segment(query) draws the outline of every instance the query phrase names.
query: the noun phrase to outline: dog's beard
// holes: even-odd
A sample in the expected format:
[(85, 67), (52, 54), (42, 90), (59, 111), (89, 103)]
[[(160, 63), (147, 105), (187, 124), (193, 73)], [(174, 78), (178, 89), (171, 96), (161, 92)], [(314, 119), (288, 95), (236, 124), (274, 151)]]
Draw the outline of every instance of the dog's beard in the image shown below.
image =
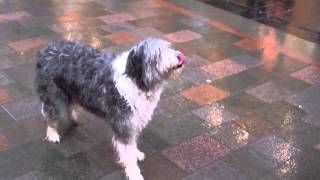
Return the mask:
[(183, 69), (183, 67), (179, 67), (181, 68), (177, 68), (172, 70), (171, 71), (169, 75), (169, 78), (172, 79), (177, 79), (181, 76)]

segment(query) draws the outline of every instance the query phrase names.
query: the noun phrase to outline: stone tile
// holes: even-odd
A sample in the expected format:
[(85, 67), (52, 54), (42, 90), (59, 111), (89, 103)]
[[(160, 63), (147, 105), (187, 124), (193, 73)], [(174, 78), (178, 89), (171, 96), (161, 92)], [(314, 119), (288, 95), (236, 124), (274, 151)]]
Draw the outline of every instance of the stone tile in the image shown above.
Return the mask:
[(314, 85), (320, 85), (320, 69), (314, 66), (309, 66), (299, 71), (292, 73), (291, 76), (306, 82), (311, 84)]
[(318, 145), (317, 143), (314, 147), (314, 149), (315, 149), (319, 151), (320, 151), (320, 142)]
[(254, 112), (250, 112), (242, 115), (236, 120), (234, 122), (238, 125), (243, 128), (251, 134), (259, 138), (264, 136), (270, 133), (274, 127), (273, 126), (272, 124), (259, 115), (259, 114)]
[(237, 115), (240, 115), (260, 109), (268, 107), (268, 104), (256, 98), (245, 92), (240, 92), (242, 93), (238, 93), (232, 96), (230, 96), (218, 102), (225, 106), (225, 108), (229, 110), (231, 112)]
[(204, 121), (204, 123), (202, 125), (207, 128), (210, 129), (214, 127), (219, 126), (225, 123), (230, 122), (236, 119), (238, 117), (228, 111), (222, 106), (216, 103), (214, 103), (209, 105), (208, 105), (192, 111), (195, 115), (203, 119)]
[(8, 78), (8, 75), (0, 71), (0, 86), (3, 86), (9, 84), (9, 83), (14, 82)]
[(216, 101), (220, 100), (228, 96), (229, 94), (229, 92), (225, 91), (208, 84), (201, 84), (201, 85), (194, 87), (191, 88), (181, 92), (181, 95), (190, 100), (200, 105), (204, 105), (209, 104)]
[(29, 89), (23, 85), (19, 83), (15, 82), (8, 84), (1, 87), (9, 94), (9, 95), (13, 101), (18, 100), (24, 99), (28, 97), (33, 96), (33, 94), (32, 90)]
[(195, 170), (205, 166), (221, 157), (225, 156), (229, 153), (229, 149), (219, 143), (210, 137), (206, 132), (205, 134), (195, 137), (176, 146), (167, 149), (163, 151), (163, 154), (172, 161), (179, 166), (184, 170), (188, 172), (191, 172)]
[(165, 39), (166, 38), (171, 41), (177, 43), (185, 42), (201, 38), (202, 36), (192, 31), (188, 30), (183, 30), (181, 31), (180, 31), (172, 33), (165, 35)]
[(100, 177), (106, 173), (105, 169), (101, 167), (89, 158), (86, 154), (82, 153), (79, 153), (68, 158), (60, 161), (57, 161), (56, 165), (65, 171), (66, 171), (72, 178), (81, 180), (80, 179), (84, 180), (89, 179), (95, 179), (99, 177)]
[(166, 140), (159, 136), (158, 135), (147, 128), (146, 130), (145, 128), (139, 138), (138, 146), (141, 151), (145, 153), (146, 157), (148, 157), (154, 154), (155, 153), (159, 152), (171, 145), (166, 141)]
[(2, 14), (0, 14), (0, 23), (4, 23), (12, 21), (16, 21), (24, 18), (28, 18), (31, 17), (31, 14), (25, 11), (17, 11), (15, 12), (8, 13)]
[(235, 151), (227, 156), (224, 157), (223, 160), (228, 166), (240, 172), (244, 175), (249, 179), (259, 179), (272, 173), (273, 169), (276, 168), (277, 164), (264, 155), (250, 148), (245, 147)]
[(154, 112), (153, 117), (152, 115), (152, 119), (165, 119), (172, 118), (173, 116), (172, 114), (163, 108), (162, 108), (158, 105)]
[(291, 144), (301, 149), (305, 149), (308, 150), (313, 148), (313, 146), (317, 144), (320, 137), (320, 131), (319, 133), (320, 128), (312, 126), (306, 123), (299, 121), (292, 123), (282, 127), (282, 128), (275, 130), (275, 134), (284, 139)]
[(244, 54), (246, 55), (242, 55), (236, 56), (231, 58), (231, 60), (239, 64), (244, 65), (248, 68), (256, 67), (257, 66), (261, 64), (262, 62), (262, 60), (260, 59), (258, 59), (250, 55)]
[(76, 129), (70, 129), (63, 137), (62, 141), (58, 144), (53, 144), (54, 148), (55, 148), (62, 154), (66, 157), (69, 157), (76, 154), (84, 151), (92, 147), (97, 144), (98, 144), (98, 140), (89, 132), (85, 129), (81, 127), (77, 127)]
[(268, 107), (258, 109), (254, 112), (256, 112), (268, 121), (272, 123), (277, 127), (282, 127), (295, 122), (302, 121), (308, 113), (303, 110), (303, 109), (293, 105), (287, 103), (283, 101), (278, 101), (274, 103), (273, 103)]
[(123, 44), (132, 43), (136, 41), (136, 38), (132, 35), (126, 32), (116, 32), (106, 36), (106, 38), (117, 44)]
[(167, 85), (166, 83), (163, 92), (161, 96), (164, 98), (177, 94), (181, 91), (182, 91), (189, 88), (193, 86), (193, 83), (181, 77), (180, 78), (173, 80), (168, 80)]
[(194, 84), (198, 85), (203, 84), (207, 82), (211, 82), (215, 79), (213, 77), (208, 74), (202, 71), (196, 69), (192, 69), (188, 70), (187, 69), (182, 72), (182, 77), (187, 80), (193, 83)]
[(150, 27), (156, 29), (164, 33), (171, 33), (184, 30), (188, 28), (187, 26), (182, 24), (177, 21), (176, 22), (176, 17), (172, 15), (165, 14), (165, 15), (158, 16), (145, 18), (132, 21), (132, 24), (137, 25), (135, 26), (143, 28)]
[(303, 152), (282, 164), (277, 168), (276, 168), (274, 173), (273, 174), (280, 179), (291, 180), (308, 179), (312, 180), (313, 179), (319, 179), (320, 177), (319, 172), (320, 168), (319, 161), (319, 154), (313, 153), (309, 151), (307, 152)]
[(47, 42), (47, 40), (41, 37), (37, 37), (37, 38), (26, 39), (24, 40), (12, 42), (8, 44), (9, 47), (13, 49), (17, 52), (22, 52), (38, 48), (46, 44)]
[(2, 127), (15, 122), (15, 121), (1, 106), (0, 108), (0, 127)]
[(256, 138), (243, 129), (242, 129), (238, 126), (232, 123), (227, 123), (220, 126), (216, 127), (215, 127), (209, 132), (211, 136), (229, 148), (234, 150), (244, 146), (254, 141)]
[(173, 118), (167, 119), (155, 119), (149, 123), (148, 128), (150, 131), (158, 137), (170, 143), (171, 144), (177, 144), (186, 140), (190, 138), (198, 135), (204, 132), (205, 130), (201, 125), (201, 120), (195, 116), (189, 113), (186, 113), (179, 116)]
[(15, 178), (14, 180), (38, 180), (31, 174), (33, 173), (28, 173), (24, 174), (20, 176)]
[[(187, 60), (185, 64), (185, 66), (191, 68), (195, 68), (206, 65), (210, 63), (211, 62), (206, 59), (196, 54), (192, 54), (187, 56)], [(184, 51), (183, 53), (185, 53)]]
[(17, 101), (17, 102), (14, 101), (3, 105), (3, 108), (17, 121), (30, 117), (35, 116), (40, 114), (41, 105), (40, 102), (37, 97), (32, 97), (25, 99)]
[(162, 107), (164, 109), (168, 110), (171, 114), (175, 116), (186, 113), (195, 108), (198, 107), (197, 105), (190, 101), (179, 95), (175, 95), (161, 100), (160, 103), (160, 107)]
[(117, 155), (112, 144), (110, 140), (107, 140), (100, 144), (95, 145), (86, 151), (82, 153), (86, 154), (84, 155), (87, 157), (98, 165), (105, 170), (105, 173), (111, 173), (111, 172), (116, 170), (119, 169), (119, 165), (115, 162), (117, 162)]
[(235, 180), (233, 179), (242, 180), (246, 180), (247, 178), (240, 173), (236, 171), (228, 166), (223, 162), (219, 160), (210, 164), (183, 178), (183, 180), (197, 180), (201, 179), (220, 180), (222, 179), (227, 180)]
[(272, 103), (276, 101), (284, 99), (290, 96), (291, 94), (291, 92), (284, 88), (280, 87), (277, 86), (274, 82), (270, 81), (251, 89), (247, 90), (246, 92), (265, 102)]
[(312, 85), (306, 82), (295, 78), (289, 75), (284, 75), (280, 77), (276, 77), (272, 78), (272, 80), (277, 86), (282, 87), (293, 93), (293, 94), (298, 93), (312, 86)]
[(320, 104), (320, 98), (318, 95), (320, 88), (319, 86), (313, 86), (315, 87), (311, 87), (299, 93), (287, 98), (286, 101), (291, 104), (295, 105), (301, 108), (307, 112), (310, 113), (315, 113), (320, 111), (319, 102)]
[(263, 138), (251, 144), (250, 147), (261, 153), (272, 160), (275, 163), (280, 164), (290, 160), (292, 158), (298, 155), (302, 151), (297, 148), (293, 146), (281, 139), (273, 135), (269, 135), (269, 136)]
[(219, 61), (202, 67), (201, 69), (206, 72), (212, 75), (216, 81), (216, 79), (219, 79), (224, 78), (224, 77), (239, 73), (247, 69), (245, 65), (242, 65), (235, 62), (231, 60), (227, 59), (228, 60)]
[(257, 68), (253, 68), (239, 73), (234, 75), (229, 76), (222, 79), (217, 80), (212, 83), (218, 87), (225, 89), (234, 94), (242, 92), (247, 90), (248, 89), (258, 86), (266, 82), (270, 79), (270, 75), (269, 73), (261, 72), (259, 68), (258, 66)]
[(320, 128), (320, 122), (318, 117), (320, 116), (320, 112), (317, 112), (313, 113), (309, 115), (307, 115), (304, 119), (303, 117), (303, 121), (307, 123), (317, 127)]
[(129, 30), (129, 32), (133, 31), (138, 28), (137, 27), (133, 25), (128, 23), (129, 22), (121, 22), (123, 23), (119, 23), (106, 25), (101, 26), (101, 28), (105, 31), (110, 33), (123, 32), (128, 32)]
[(248, 38), (244, 39), (241, 39), (241, 40), (234, 43), (232, 43), (236, 46), (249, 51), (256, 51), (261, 50), (262, 47), (261, 46), (258, 41)]
[(135, 19), (136, 18), (131, 15), (127, 13), (121, 13), (117, 14), (109, 15), (99, 17), (99, 19), (103, 21), (104, 23), (109, 24), (113, 24), (125, 22), (135, 20)]
[(115, 171), (100, 178), (97, 180), (125, 180), (127, 179), (125, 175), (122, 171), (118, 170), (119, 171)]
[(163, 33), (156, 29), (150, 27), (147, 27), (143, 28), (138, 28), (133, 31), (132, 32), (137, 39), (137, 40), (141, 41), (146, 39), (150, 37), (161, 38), (163, 38)]
[(7, 103), (11, 101), (11, 97), (9, 95), (6, 90), (0, 88), (0, 105)]
[(187, 174), (181, 169), (173, 163), (160, 154), (154, 154), (143, 162), (141, 167), (142, 173), (145, 179), (162, 180), (164, 179), (169, 180), (173, 180), (180, 179)]
[[(12, 67), (14, 64), (13, 62), (9, 60), (6, 56), (2, 56), (4, 57), (1, 57), (0, 64), (0, 70)], [(1, 51), (0, 49), (0, 54), (2, 54)]]
[(27, 84), (27, 81), (34, 81), (35, 77), (35, 73), (34, 68), (35, 70), (35, 64), (22, 64), (24, 65), (20, 65), (12, 67), (8, 69), (3, 70), (5, 74), (4, 76), (8, 77), (18, 83), (25, 85)]
[(77, 12), (73, 11), (69, 11), (71, 12), (67, 12), (62, 15), (58, 16), (57, 19), (58, 22), (63, 22), (61, 23), (68, 22), (78, 21), (80, 20), (80, 16)]

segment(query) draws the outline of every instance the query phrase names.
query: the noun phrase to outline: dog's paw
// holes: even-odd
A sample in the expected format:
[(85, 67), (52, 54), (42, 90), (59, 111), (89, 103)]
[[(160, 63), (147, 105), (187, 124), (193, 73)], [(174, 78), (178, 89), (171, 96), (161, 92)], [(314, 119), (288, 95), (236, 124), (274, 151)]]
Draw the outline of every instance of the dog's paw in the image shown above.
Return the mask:
[(139, 151), (137, 153), (137, 157), (138, 161), (143, 161), (145, 158), (145, 154), (143, 152)]
[(58, 143), (60, 142), (60, 136), (55, 129), (54, 129), (50, 127), (48, 127), (47, 130), (47, 135), (45, 139), (49, 141), (49, 142)]
[(144, 180), (144, 178), (140, 172), (140, 171), (139, 169), (135, 170), (128, 170), (128, 168), (125, 169), (126, 176), (128, 180)]

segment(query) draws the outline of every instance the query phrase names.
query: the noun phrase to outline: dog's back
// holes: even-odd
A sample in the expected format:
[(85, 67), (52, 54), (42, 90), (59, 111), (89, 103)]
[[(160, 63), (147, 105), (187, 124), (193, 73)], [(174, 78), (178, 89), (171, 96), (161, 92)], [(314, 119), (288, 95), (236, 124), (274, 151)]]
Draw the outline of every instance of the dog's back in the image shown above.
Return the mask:
[[(106, 102), (118, 103), (119, 99), (116, 89), (113, 82), (112, 62), (116, 55), (103, 53), (89, 46), (81, 44), (77, 42), (63, 41), (51, 43), (46, 47), (40, 50), (38, 54), (38, 59), (36, 69), (36, 89), (42, 102), (49, 102), (61, 106), (72, 103), (74, 101), (79, 104), (98, 115), (105, 116), (107, 111), (112, 110), (110, 109), (102, 112), (100, 107), (108, 107), (108, 104), (101, 105)], [(101, 101), (97, 101), (98, 98)]]

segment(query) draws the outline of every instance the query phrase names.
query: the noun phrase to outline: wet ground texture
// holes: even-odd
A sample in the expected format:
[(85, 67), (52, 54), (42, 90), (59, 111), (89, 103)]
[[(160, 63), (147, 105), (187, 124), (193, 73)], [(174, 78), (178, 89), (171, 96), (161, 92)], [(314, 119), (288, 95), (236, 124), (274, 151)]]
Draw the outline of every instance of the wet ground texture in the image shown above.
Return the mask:
[[(289, 180), (315, 180), (320, 178), (320, 47), (313, 38), (309, 39), (277, 26), (273, 27), (259, 23), (270, 17), (255, 18), (261, 14), (265, 14), (269, 6), (260, 7), (259, 3), (253, 8), (244, 1), (231, 1), (235, 7), (224, 6), (225, 2), (189, 0), (56, 0), (0, 0), (0, 179), (31, 180), (45, 180), (49, 179), (66, 180), (124, 180), (121, 168), (115, 162), (115, 155), (110, 143), (111, 137), (110, 128), (101, 120), (81, 110), (79, 121), (81, 125), (74, 128), (66, 135), (60, 144), (50, 144), (43, 140), (45, 135), (45, 122), (40, 114), (40, 105), (34, 90), (34, 74), (36, 51), (48, 42), (61, 39), (77, 40), (108, 51), (122, 52), (137, 42), (149, 36), (161, 37), (170, 41), (188, 57), (183, 75), (178, 79), (169, 82), (151, 122), (141, 136), (140, 147), (147, 155), (146, 160), (139, 165), (146, 180), (256, 180), (280, 179)], [(289, 5), (292, 16), (280, 13), (277, 4), (270, 18), (283, 19), (295, 28), (298, 23), (306, 21), (299, 30), (311, 29), (312, 33), (319, 32), (319, 22), (312, 8), (320, 8), (315, 4), (297, 0), (292, 3), (283, 4), (284, 13)], [(242, 15), (249, 9), (252, 14)]]

